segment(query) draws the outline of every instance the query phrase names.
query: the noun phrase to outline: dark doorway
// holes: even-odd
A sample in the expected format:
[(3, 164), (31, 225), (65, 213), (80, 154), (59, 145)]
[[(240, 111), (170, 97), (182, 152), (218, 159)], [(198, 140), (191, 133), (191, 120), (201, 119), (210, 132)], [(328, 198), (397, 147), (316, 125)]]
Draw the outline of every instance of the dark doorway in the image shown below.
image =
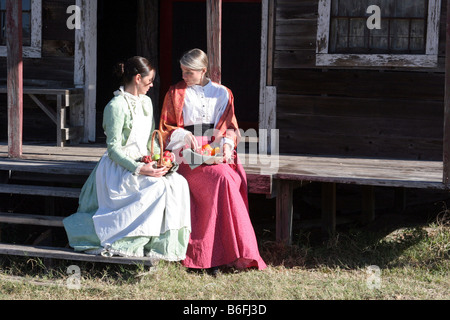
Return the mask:
[[(223, 0), (222, 21), (222, 83), (233, 91), (235, 99), (235, 111), (240, 127), (245, 130), (249, 128), (258, 129), (259, 103), (260, 73), (261, 6), (261, 1), (251, 1)], [(169, 0), (161, 3), (160, 48), (161, 92), (159, 96), (164, 97), (170, 85), (182, 80), (179, 65), (179, 59), (184, 52), (193, 48), (200, 48), (206, 52), (207, 41), (206, 18), (206, 2), (199, 0), (185, 1)]]
[(113, 96), (113, 92), (118, 89), (119, 84), (113, 75), (114, 66), (119, 62), (136, 55), (136, 22), (137, 0), (126, 1), (126, 5), (123, 0), (98, 0), (98, 49), (97, 74), (97, 97), (96, 101), (97, 107), (97, 141), (103, 141), (105, 138), (102, 127), (103, 109)]

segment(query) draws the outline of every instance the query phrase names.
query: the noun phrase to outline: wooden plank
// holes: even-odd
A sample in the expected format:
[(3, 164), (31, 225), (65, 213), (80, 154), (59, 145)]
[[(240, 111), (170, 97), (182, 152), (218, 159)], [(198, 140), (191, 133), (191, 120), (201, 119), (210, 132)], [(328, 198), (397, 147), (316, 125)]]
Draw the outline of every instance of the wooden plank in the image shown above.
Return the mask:
[(91, 171), (95, 168), (96, 162), (91, 162), (61, 161), (35, 160), (26, 160), (14, 161), (11, 159), (4, 158), (0, 158), (0, 170), (9, 170), (27, 172), (34, 172), (52, 174), (61, 174), (84, 175), (89, 175)]
[(31, 195), (47, 196), (69, 198), (77, 198), (80, 196), (81, 188), (54, 187), (48, 186), (20, 185), (6, 184), (0, 184), (0, 193), (12, 194)]
[[(87, 161), (98, 161), (106, 151), (106, 147), (100, 144), (93, 145), (89, 144), (90, 145), (76, 146), (56, 147), (52, 145), (23, 145), (23, 159), (30, 158), (28, 159), (45, 160), (62, 160), (86, 162)], [(4, 144), (0, 143), (0, 157), (7, 157), (7, 149)]]
[(276, 108), (277, 100), (277, 96), (276, 87), (272, 86), (265, 87), (264, 99), (264, 103), (260, 105), (259, 120), (259, 128), (265, 130), (267, 134), (260, 134), (259, 139), (259, 151), (261, 154), (274, 153), (278, 151), (278, 141), (273, 138), (277, 138), (271, 134), (276, 128), (277, 111)]
[(274, 86), (276, 86), (278, 94), (291, 94), (341, 96), (350, 97), (369, 98), (400, 99), (415, 99), (443, 101), (445, 89), (444, 84), (445, 75), (441, 73), (409, 72), (403, 72), (387, 71), (381, 72), (377, 70), (345, 70), (331, 69), (326, 72), (319, 70), (308, 70), (289, 68), (291, 69), (274, 69)]
[[(77, 95), (82, 94), (83, 90), (79, 88), (55, 88), (39, 87), (27, 86), (23, 86), (23, 93), (25, 94), (38, 95), (62, 95), (66, 96)], [(0, 86), (0, 93), (7, 93), (8, 91), (7, 87), (3, 85), (4, 86)]]
[(9, 156), (15, 158), (20, 158), (22, 154), (23, 116), (23, 77), (22, 22), (22, 1), (11, 0), (7, 0), (6, 4), (7, 60), (7, 67), (8, 73), (7, 77), (8, 95), (8, 134)]
[(212, 81), (219, 83), (221, 83), (221, 60), (222, 26), (222, 0), (206, 0), (207, 22), (207, 47), (209, 63), (209, 74)]
[(66, 260), (82, 261), (107, 263), (128, 264), (142, 264), (147, 266), (151, 266), (155, 263), (155, 259), (147, 257), (140, 258), (134, 257), (106, 257), (99, 255), (92, 255), (76, 252), (71, 249), (63, 248), (45, 247), (29, 246), (6, 244), (0, 243), (0, 254), (32, 257), (51, 258)]
[(448, 186), (450, 186), (450, 6), (447, 0), (447, 8), (446, 41), (445, 74), (445, 90), (444, 113), (444, 125), (443, 160), (444, 164), (443, 175), (443, 183)]
[(385, 99), (381, 97), (368, 98), (360, 97), (311, 96), (307, 95), (281, 94), (277, 94), (277, 114), (288, 116), (296, 116), (305, 115), (312, 116), (328, 116), (354, 118), (355, 121), (374, 118), (406, 120), (411, 119), (417, 120), (421, 119), (432, 120), (442, 123), (443, 105), (442, 101), (405, 99)]
[(0, 223), (18, 224), (33, 225), (43, 226), (56, 227), (63, 227), (62, 219), (63, 221), (64, 217), (40, 215), (21, 214), (15, 213), (4, 213), (0, 212)]
[[(297, 181), (319, 181), (386, 186), (400, 186), (418, 188), (426, 188), (445, 189), (442, 179), (443, 162), (439, 161), (405, 160), (368, 158), (297, 155), (289, 155), (239, 154), (240, 159), (248, 175), (268, 175), (276, 179), (285, 179)], [(27, 172), (34, 172), (87, 175), (93, 170), (98, 160), (106, 149), (94, 147), (67, 147), (61, 148), (50, 146), (24, 146), (26, 159), (15, 160), (6, 158), (6, 146), (0, 144), (0, 170), (13, 170)]]
[(272, 193), (272, 185), (273, 187), (272, 177), (269, 175), (251, 174), (247, 173), (247, 178), (248, 192), (254, 194), (262, 194), (271, 195)]

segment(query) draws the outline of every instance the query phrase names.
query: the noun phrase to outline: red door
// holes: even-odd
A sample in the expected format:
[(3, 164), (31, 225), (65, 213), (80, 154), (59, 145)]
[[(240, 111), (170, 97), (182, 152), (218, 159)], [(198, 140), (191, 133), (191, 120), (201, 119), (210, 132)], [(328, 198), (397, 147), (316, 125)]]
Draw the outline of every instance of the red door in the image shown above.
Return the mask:
[[(235, 111), (240, 127), (245, 130), (249, 128), (258, 129), (260, 69), (261, 7), (261, 0), (223, 0), (222, 13), (222, 84), (231, 89), (235, 97)], [(193, 48), (199, 48), (207, 52), (206, 5), (206, 0), (166, 0), (161, 2), (160, 23), (160, 73), (161, 83), (160, 100), (161, 104), (170, 85), (182, 80), (178, 61), (184, 52)]]

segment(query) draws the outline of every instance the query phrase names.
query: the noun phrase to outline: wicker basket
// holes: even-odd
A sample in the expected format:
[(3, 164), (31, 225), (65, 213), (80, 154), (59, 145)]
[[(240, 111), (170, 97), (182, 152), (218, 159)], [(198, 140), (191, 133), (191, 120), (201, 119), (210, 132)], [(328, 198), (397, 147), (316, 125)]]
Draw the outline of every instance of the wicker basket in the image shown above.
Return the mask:
[(153, 159), (154, 154), (155, 156), (154, 150), (154, 146), (156, 139), (156, 135), (158, 135), (158, 140), (160, 147), (160, 151), (159, 155), (160, 155), (159, 159), (157, 161), (157, 166), (158, 168), (165, 167), (169, 168), (169, 169), (173, 167), (173, 163), (167, 163), (163, 161), (163, 144), (162, 135), (160, 131), (158, 130), (154, 130), (152, 134), (150, 155)]

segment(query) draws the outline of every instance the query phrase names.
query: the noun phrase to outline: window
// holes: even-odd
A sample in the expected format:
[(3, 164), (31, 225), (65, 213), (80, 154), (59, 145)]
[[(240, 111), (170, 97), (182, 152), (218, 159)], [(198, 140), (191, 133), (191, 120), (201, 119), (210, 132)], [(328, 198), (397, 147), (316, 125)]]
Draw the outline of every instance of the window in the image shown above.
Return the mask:
[(316, 64), (320, 66), (386, 66), (409, 67), (437, 67), (440, 6), (440, 0), (319, 0), (319, 18), (317, 40), (317, 55)]
[[(22, 17), (23, 39), (23, 56), (30, 58), (41, 58), (42, 27), (41, 14), (42, 0), (22, 0)], [(6, 41), (6, 0), (0, 0), (0, 24), (1, 28), (0, 33), (0, 56), (7, 56)]]

